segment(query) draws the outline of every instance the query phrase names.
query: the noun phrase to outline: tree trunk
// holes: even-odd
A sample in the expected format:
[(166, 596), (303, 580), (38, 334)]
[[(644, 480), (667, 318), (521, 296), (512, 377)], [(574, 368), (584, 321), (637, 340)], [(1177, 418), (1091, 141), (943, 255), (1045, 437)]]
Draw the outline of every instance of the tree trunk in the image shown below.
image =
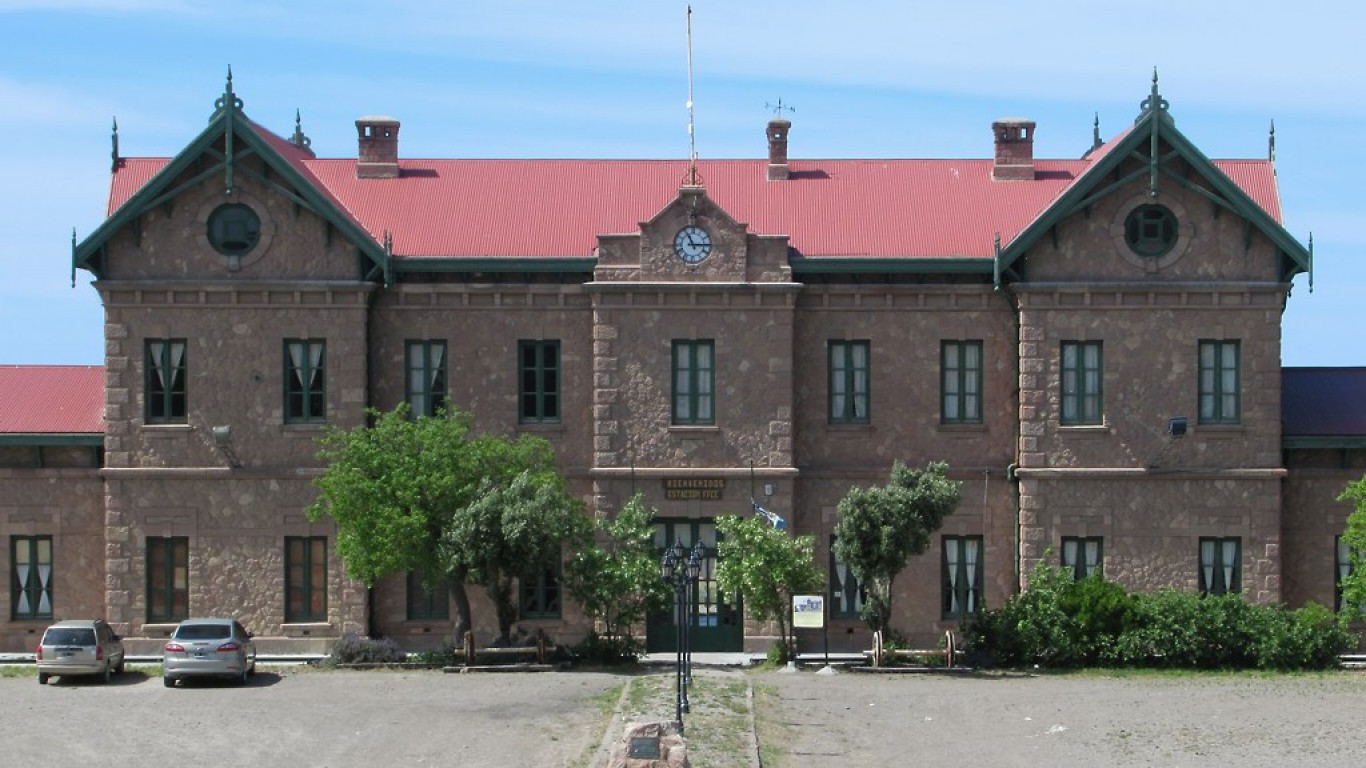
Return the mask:
[(455, 603), (457, 612), (452, 641), (452, 645), (456, 647), (463, 647), (465, 633), (472, 629), (471, 611), (469, 599), (463, 581), (456, 579), (449, 579), (449, 593)]
[(511, 645), (510, 635), (511, 628), (517, 617), (517, 606), (512, 596), (512, 585), (511, 580), (495, 579), (486, 589), (489, 596), (495, 604), (499, 631), (499, 643)]

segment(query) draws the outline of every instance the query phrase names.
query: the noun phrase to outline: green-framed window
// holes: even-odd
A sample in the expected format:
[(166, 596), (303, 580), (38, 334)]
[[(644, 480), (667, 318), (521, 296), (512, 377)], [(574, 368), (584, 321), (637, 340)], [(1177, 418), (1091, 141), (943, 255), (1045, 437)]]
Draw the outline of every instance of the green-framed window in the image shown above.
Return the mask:
[(147, 621), (152, 623), (180, 621), (188, 617), (188, 537), (146, 537), (145, 559), (147, 590)]
[(407, 575), (406, 604), (406, 616), (408, 621), (449, 621), (449, 587), (443, 579), (429, 577), (424, 571), (409, 571)]
[(864, 340), (840, 341), (832, 340), (828, 342), (829, 398), (829, 423), (834, 424), (869, 424), (870, 388), (870, 341)]
[(186, 419), (187, 396), (186, 339), (146, 339), (145, 346), (145, 417), (147, 423), (184, 423)]
[(1101, 424), (1103, 419), (1103, 350), (1101, 341), (1089, 342), (1063, 342), (1061, 346), (1061, 423), (1070, 425)]
[(1335, 598), (1334, 609), (1340, 611), (1343, 606), (1343, 581), (1354, 572), (1354, 564), (1351, 548), (1342, 536), (1336, 536), (1334, 540), (1335, 559), (1334, 582), (1334, 588)]
[(1061, 562), (1064, 569), (1072, 574), (1077, 581), (1094, 574), (1103, 572), (1103, 537), (1061, 537)]
[(327, 537), (285, 537), (285, 622), (321, 622), (327, 620)]
[(326, 345), (324, 340), (287, 339), (284, 343), (285, 400), (284, 405), (285, 421), (291, 423), (320, 423), (326, 421)]
[(984, 572), (983, 536), (943, 536), (941, 551), (942, 615), (945, 619), (963, 618), (977, 615), (982, 609), (982, 596)]
[(983, 354), (983, 342), (979, 340), (964, 341), (941, 341), (941, 422), (947, 424), (982, 424)]
[(561, 349), (559, 340), (520, 340), (518, 344), (519, 366), (519, 422), (524, 423), (559, 423), (561, 416)]
[(1200, 340), (1199, 345), (1199, 417), (1202, 424), (1237, 424), (1240, 420), (1240, 342), (1236, 340)]
[(11, 620), (26, 620), (53, 619), (53, 540), (51, 535), (35, 536), (12, 536), (10, 542), (11, 582)]
[(673, 392), (672, 423), (676, 425), (709, 425), (715, 423), (714, 400), (714, 340), (674, 340), (672, 344), (672, 370)]
[(1241, 539), (1237, 537), (1200, 537), (1199, 542), (1199, 589), (1202, 594), (1219, 595), (1229, 593), (1237, 593), (1241, 591)]
[(835, 618), (859, 618), (866, 601), (866, 590), (863, 584), (847, 565), (836, 556), (835, 549), (835, 537), (831, 535), (830, 542), (829, 564), (830, 594), (830, 617)]
[(535, 574), (520, 579), (520, 616), (524, 619), (538, 619), (561, 618), (561, 590), (559, 568), (557, 566), (541, 570)]
[(409, 406), (409, 417), (434, 416), (447, 407), (447, 343), (443, 340), (408, 340), (405, 345), (405, 398)]
[(1177, 242), (1179, 231), (1177, 219), (1171, 210), (1161, 204), (1146, 204), (1135, 207), (1127, 216), (1125, 223), (1125, 241), (1132, 251), (1142, 257), (1158, 258), (1167, 254)]

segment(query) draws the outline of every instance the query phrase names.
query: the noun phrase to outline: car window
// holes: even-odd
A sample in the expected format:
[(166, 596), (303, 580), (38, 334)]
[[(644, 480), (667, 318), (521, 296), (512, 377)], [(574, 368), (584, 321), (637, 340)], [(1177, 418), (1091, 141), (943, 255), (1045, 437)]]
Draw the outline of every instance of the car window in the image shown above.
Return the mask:
[(225, 624), (195, 624), (197, 625), (180, 626), (175, 633), (175, 638), (182, 640), (208, 640), (221, 639), (230, 637), (230, 626)]
[(42, 643), (46, 645), (95, 645), (95, 633), (93, 629), (83, 628), (54, 628), (48, 630)]

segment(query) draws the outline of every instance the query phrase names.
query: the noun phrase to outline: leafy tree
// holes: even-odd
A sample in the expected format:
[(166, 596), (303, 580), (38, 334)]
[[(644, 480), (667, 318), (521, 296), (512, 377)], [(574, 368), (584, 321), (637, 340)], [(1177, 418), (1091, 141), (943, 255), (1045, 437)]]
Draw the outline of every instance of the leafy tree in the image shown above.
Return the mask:
[(961, 483), (947, 478), (948, 465), (941, 462), (930, 463), (924, 470), (911, 469), (898, 461), (892, 467), (889, 483), (885, 487), (853, 488), (838, 504), (840, 518), (834, 529), (836, 554), (865, 585), (868, 596), (861, 616), (869, 628), (887, 635), (892, 611), (892, 589), (894, 580), (913, 555), (921, 554), (929, 548), (930, 536), (957, 507)]
[(453, 517), (443, 532), (438, 554), (447, 574), (462, 574), (469, 583), (483, 585), (496, 609), (500, 641), (507, 642), (519, 608), (515, 585), (558, 565), (561, 557), (561, 546), (577, 547), (587, 539), (588, 523), (582, 515), (580, 503), (565, 492), (562, 481), (548, 466), (537, 461), (533, 468), (524, 469), (507, 483), (496, 477), (484, 478), (473, 501)]
[(506, 486), (525, 469), (540, 478), (552, 473), (553, 452), (545, 440), (527, 435), (515, 441), (493, 436), (470, 436), (470, 416), (458, 411), (432, 417), (409, 418), (406, 403), (388, 412), (369, 411), (371, 423), (348, 431), (332, 428), (321, 438), (319, 456), (328, 466), (315, 483), (322, 493), (307, 512), (312, 521), (327, 515), (336, 523), (337, 548), (349, 576), (371, 586), (382, 576), (419, 569), (435, 582), (440, 575), (447, 585), (458, 612), (453, 635), (457, 641), (472, 627), (470, 604), (465, 586), (470, 562), (442, 555), (442, 540), (457, 518), (492, 488)]
[(1348, 547), (1352, 566), (1351, 573), (1341, 581), (1343, 595), (1341, 616), (1344, 621), (1358, 620), (1366, 610), (1366, 476), (1359, 480), (1348, 484), (1339, 497), (1339, 501), (1352, 501), (1355, 505), (1355, 511), (1349, 515), (1342, 538)]
[(659, 575), (659, 564), (653, 543), (653, 519), (656, 511), (644, 503), (642, 494), (635, 494), (613, 518), (602, 514), (594, 522), (596, 539), (573, 554), (565, 566), (565, 584), (573, 598), (603, 631), (607, 646), (619, 654), (632, 653), (632, 626), (644, 621), (651, 607), (667, 606), (668, 592)]
[(794, 646), (788, 615), (795, 595), (821, 590), (824, 586), (824, 575), (814, 562), (815, 537), (811, 535), (793, 536), (772, 526), (768, 521), (755, 517), (723, 516), (717, 519), (717, 529), (720, 534), (720, 554), (717, 576), (718, 587), (723, 594), (740, 594), (750, 615), (759, 621), (776, 620), (779, 630), (779, 642), (785, 656)]

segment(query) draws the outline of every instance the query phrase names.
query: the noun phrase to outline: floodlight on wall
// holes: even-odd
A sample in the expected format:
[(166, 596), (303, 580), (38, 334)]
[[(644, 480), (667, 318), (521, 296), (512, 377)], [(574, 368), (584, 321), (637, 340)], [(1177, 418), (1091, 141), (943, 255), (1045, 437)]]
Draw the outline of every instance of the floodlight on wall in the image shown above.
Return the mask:
[(775, 492), (775, 488), (774, 483), (770, 482), (765, 482), (763, 486), (763, 491), (765, 496), (769, 497), (773, 496)]
[(224, 425), (222, 426), (211, 426), (211, 433), (215, 444), (220, 447), (224, 447), (229, 445), (231, 441), (231, 425)]
[(1174, 438), (1181, 438), (1187, 433), (1188, 419), (1184, 416), (1176, 416), (1169, 419), (1167, 430), (1167, 436)]
[(226, 424), (221, 426), (210, 426), (210, 432), (214, 444), (228, 461), (231, 467), (238, 468), (242, 465), (231, 444), (231, 426)]

